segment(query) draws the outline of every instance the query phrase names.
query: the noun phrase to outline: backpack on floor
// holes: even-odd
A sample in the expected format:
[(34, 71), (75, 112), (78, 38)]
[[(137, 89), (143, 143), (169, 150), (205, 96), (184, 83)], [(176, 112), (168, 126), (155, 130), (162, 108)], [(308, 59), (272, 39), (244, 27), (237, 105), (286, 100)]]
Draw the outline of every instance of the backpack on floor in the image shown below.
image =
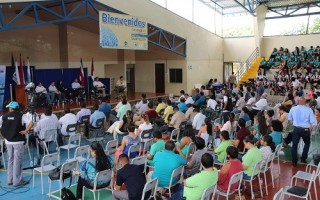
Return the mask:
[(74, 194), (73, 194), (71, 190), (64, 187), (63, 189), (62, 187), (61, 194), (61, 200), (76, 200), (76, 198)]

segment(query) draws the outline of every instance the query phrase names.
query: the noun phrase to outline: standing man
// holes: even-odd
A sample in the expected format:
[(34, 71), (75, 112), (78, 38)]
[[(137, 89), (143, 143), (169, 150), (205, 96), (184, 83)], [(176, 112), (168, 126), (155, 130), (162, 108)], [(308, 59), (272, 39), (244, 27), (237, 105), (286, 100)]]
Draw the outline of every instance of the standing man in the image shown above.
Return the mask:
[(301, 158), (301, 162), (303, 163), (307, 163), (306, 158), (307, 160), (310, 143), (310, 127), (313, 125), (317, 123), (314, 115), (312, 109), (306, 106), (306, 99), (302, 96), (299, 101), (299, 105), (296, 106), (291, 108), (289, 113), (288, 120), (293, 122), (294, 130), (293, 128), (292, 136), (292, 140), (293, 144), (292, 149), (292, 166), (296, 166), (298, 161), (297, 150), (301, 136), (304, 142), (304, 146)]
[(228, 81), (229, 85), (229, 88), (232, 89), (233, 88), (233, 84), (235, 84), (236, 79), (236, 75), (235, 77), (234, 72), (232, 72), (232, 73), (229, 77)]
[(22, 179), (22, 164), (24, 152), (24, 144), (26, 140), (25, 135), (33, 127), (33, 122), (30, 122), (27, 128), (22, 125), (26, 123), (22, 119), (23, 114), (18, 111), (19, 107), (18, 103), (12, 100), (5, 108), (9, 108), (9, 112), (2, 117), (2, 134), (5, 139), (5, 141), (8, 153), (8, 167), (7, 176), (8, 174), (7, 181), (8, 185), (12, 185), (16, 187), (21, 186), (28, 184), (27, 180)]

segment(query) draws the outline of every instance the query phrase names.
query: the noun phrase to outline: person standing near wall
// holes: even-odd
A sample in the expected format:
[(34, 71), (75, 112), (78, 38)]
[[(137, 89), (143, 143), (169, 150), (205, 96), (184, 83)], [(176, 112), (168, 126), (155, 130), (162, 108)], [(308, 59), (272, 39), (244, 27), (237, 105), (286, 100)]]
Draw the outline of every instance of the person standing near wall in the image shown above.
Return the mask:
[(32, 127), (34, 122), (29, 123), (27, 128), (24, 127), (25, 122), (23, 120), (23, 114), (19, 112), (19, 105), (16, 101), (12, 101), (5, 107), (9, 108), (9, 112), (2, 116), (2, 134), (5, 139), (5, 141), (8, 153), (8, 162), (7, 181), (8, 185), (12, 185), (16, 187), (25, 185), (29, 183), (29, 181), (22, 179), (22, 164), (24, 152), (24, 144), (26, 139), (24, 135), (27, 134)]
[(235, 84), (236, 80), (236, 76), (235, 76), (233, 71), (231, 75), (230, 75), (228, 80), (229, 88), (232, 89), (234, 84)]

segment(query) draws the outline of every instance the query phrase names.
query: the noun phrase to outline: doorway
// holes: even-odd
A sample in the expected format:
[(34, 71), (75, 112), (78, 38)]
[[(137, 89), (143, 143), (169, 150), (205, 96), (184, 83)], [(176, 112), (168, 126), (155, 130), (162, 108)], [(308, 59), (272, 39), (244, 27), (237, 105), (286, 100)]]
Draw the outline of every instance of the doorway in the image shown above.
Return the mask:
[(155, 92), (158, 93), (165, 93), (165, 64), (161, 63), (157, 63), (159, 64), (155, 64), (155, 88), (156, 88)]
[(126, 78), (127, 86), (127, 90), (129, 94), (135, 93), (135, 65), (133, 64), (127, 64), (126, 67)]

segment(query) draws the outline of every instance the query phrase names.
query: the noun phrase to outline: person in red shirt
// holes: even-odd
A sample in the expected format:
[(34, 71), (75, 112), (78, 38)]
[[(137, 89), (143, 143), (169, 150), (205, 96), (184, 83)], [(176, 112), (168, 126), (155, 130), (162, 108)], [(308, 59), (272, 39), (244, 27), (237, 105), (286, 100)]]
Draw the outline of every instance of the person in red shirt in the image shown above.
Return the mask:
[(153, 103), (151, 102), (149, 102), (148, 105), (148, 109), (145, 113), (149, 118), (149, 119), (151, 122), (155, 120), (158, 116), (158, 114), (153, 107), (154, 107)]
[(244, 145), (243, 141), (245, 137), (251, 134), (249, 130), (245, 127), (246, 123), (244, 119), (240, 118), (238, 121), (238, 125), (240, 126), (240, 130), (237, 133), (236, 139), (234, 140), (233, 141), (233, 146), (237, 147), (237, 148), (239, 152), (243, 152), (244, 150)]

